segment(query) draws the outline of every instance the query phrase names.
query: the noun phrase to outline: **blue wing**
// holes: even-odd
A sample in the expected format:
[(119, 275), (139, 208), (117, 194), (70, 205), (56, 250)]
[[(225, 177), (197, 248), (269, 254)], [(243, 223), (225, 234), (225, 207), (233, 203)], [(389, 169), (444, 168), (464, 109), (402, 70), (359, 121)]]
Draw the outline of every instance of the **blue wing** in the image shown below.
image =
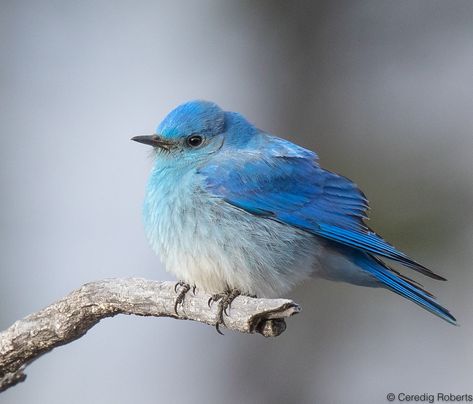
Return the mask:
[(344, 177), (328, 171), (318, 165), (316, 154), (310, 151), (279, 138), (263, 135), (260, 147), (235, 151), (224, 151), (216, 159), (199, 169), (205, 180), (206, 190), (214, 196), (222, 199), (228, 203), (256, 215), (264, 216), (304, 230), (316, 235), (354, 248), (358, 250), (396, 261), (435, 279), (446, 280), (405, 255), (368, 228), (364, 222), (368, 205), (367, 199), (354, 183)]

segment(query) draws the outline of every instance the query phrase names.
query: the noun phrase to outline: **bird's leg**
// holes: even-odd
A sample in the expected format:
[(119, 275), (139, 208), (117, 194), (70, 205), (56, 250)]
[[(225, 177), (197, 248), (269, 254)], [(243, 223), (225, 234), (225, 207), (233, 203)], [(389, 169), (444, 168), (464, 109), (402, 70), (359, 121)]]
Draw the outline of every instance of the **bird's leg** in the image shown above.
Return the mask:
[(196, 286), (195, 285), (191, 287), (189, 284), (183, 281), (178, 281), (175, 285), (174, 289), (177, 294), (177, 291), (178, 287), (182, 287), (181, 288), (177, 297), (176, 298), (174, 306), (174, 310), (177, 315), (177, 308), (179, 304), (183, 303), (185, 296), (192, 287), (192, 293), (195, 295)]
[(224, 314), (228, 316), (228, 311), (231, 307), (231, 304), (235, 298), (242, 294), (238, 289), (228, 289), (222, 293), (219, 293), (212, 295), (208, 302), (210, 308), (213, 302), (218, 302), (217, 321), (215, 325), (216, 329), (219, 334), (223, 335), (219, 328), (220, 325), (225, 325), (224, 318)]

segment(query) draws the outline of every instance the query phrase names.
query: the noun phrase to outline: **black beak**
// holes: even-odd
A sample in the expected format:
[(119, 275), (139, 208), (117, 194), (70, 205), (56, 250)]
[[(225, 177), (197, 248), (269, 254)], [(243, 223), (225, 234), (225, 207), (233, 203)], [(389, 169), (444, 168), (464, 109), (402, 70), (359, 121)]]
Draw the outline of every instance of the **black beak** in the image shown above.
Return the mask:
[(163, 139), (158, 135), (154, 134), (152, 135), (142, 135), (131, 138), (131, 140), (148, 145), (155, 147), (159, 147), (164, 149), (169, 150), (172, 145), (172, 143)]

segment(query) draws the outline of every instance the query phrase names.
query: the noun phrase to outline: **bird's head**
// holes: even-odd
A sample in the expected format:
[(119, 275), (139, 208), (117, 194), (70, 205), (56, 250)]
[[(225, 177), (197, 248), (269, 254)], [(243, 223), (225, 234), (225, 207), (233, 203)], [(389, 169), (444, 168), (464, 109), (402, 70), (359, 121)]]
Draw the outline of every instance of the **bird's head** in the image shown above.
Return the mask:
[(215, 152), (223, 145), (223, 133), (225, 130), (225, 112), (218, 106), (214, 103), (200, 100), (185, 103), (177, 107), (169, 113), (156, 129), (156, 133), (151, 135), (136, 136), (131, 139), (154, 147), (158, 155), (162, 155), (168, 158), (195, 159)]
[(225, 144), (239, 144), (246, 138), (251, 136), (256, 129), (239, 114), (224, 111), (213, 102), (198, 100), (188, 102), (180, 105), (170, 112), (158, 126), (155, 134), (149, 135), (135, 136), (131, 140), (153, 146), (157, 156), (167, 160), (173, 160), (178, 159), (182, 162), (198, 161), (213, 154), (221, 149)]

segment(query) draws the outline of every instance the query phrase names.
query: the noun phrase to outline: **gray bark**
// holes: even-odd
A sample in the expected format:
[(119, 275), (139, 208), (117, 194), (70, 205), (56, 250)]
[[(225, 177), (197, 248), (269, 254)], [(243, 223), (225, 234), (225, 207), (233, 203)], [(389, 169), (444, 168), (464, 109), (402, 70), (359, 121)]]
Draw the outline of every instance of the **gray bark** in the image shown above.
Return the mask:
[[(161, 317), (170, 317), (178, 319), (197, 321), (214, 326), (217, 320), (217, 303), (209, 309), (208, 302), (211, 295), (198, 290), (194, 293), (188, 292), (182, 305), (178, 305), (178, 314), (174, 310), (174, 305), (177, 294), (174, 290), (175, 283), (154, 281), (136, 278), (127, 279), (109, 279), (88, 283), (63, 298), (40, 311), (19, 320), (0, 334), (0, 392), (26, 379), (24, 368), (35, 359), (58, 346), (66, 344), (79, 338), (102, 319), (120, 314)], [(258, 299), (239, 295), (232, 304), (229, 315), (225, 317), (225, 328), (246, 333), (259, 333), (267, 337), (280, 335), (286, 328), (284, 319), (300, 311), (300, 307), (291, 300), (281, 299)]]

